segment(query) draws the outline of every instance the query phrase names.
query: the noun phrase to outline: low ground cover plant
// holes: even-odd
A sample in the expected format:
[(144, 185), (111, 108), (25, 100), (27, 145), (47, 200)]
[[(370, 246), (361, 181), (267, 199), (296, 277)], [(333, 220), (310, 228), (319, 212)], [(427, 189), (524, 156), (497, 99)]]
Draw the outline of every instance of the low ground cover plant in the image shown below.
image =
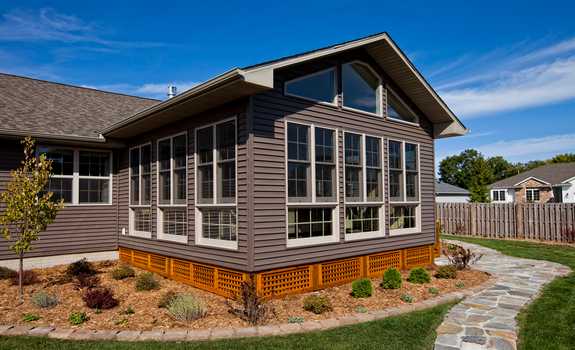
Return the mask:
[(430, 287), (428, 290), (429, 293), (433, 295), (438, 295), (439, 293), (439, 289), (435, 287)]
[(365, 298), (370, 297), (373, 293), (373, 287), (370, 280), (366, 278), (362, 279), (356, 280), (352, 282), (352, 291), (351, 295), (355, 298)]
[(31, 322), (40, 320), (41, 318), (39, 315), (31, 313), (27, 313), (23, 315), (22, 320), (25, 322)]
[(303, 302), (303, 306), (304, 310), (312, 312), (315, 314), (321, 314), (328, 311), (332, 311), (332, 306), (330, 300), (326, 296), (314, 295), (310, 295), (305, 298)]
[(69, 316), (68, 321), (69, 321), (71, 325), (80, 325), (88, 321), (90, 319), (89, 318), (85, 312), (72, 312)]
[(288, 318), (288, 323), (293, 324), (300, 324), (305, 322), (305, 321), (304, 317), (300, 316), (292, 316)]
[(158, 289), (160, 288), (160, 284), (153, 273), (149, 272), (145, 272), (137, 276), (136, 283), (136, 290), (139, 291), (148, 291)]
[(402, 294), (400, 298), (403, 302), (409, 303), (413, 303), (414, 302), (414, 298), (411, 295), (407, 294)]
[(400, 272), (395, 268), (390, 268), (385, 271), (381, 285), (384, 289), (397, 289), (401, 288), (402, 282), (402, 277)]
[(457, 276), (457, 268), (453, 265), (443, 265), (445, 266), (440, 266), (437, 270), (435, 274), (435, 277), (441, 279), (455, 279)]
[(412, 283), (421, 284), (428, 283), (432, 280), (431, 279), (429, 272), (425, 269), (421, 267), (417, 268), (415, 268), (410, 271), (409, 275), (407, 280)]
[[(25, 286), (35, 284), (40, 282), (40, 280), (38, 276), (34, 271), (30, 270), (24, 270), (22, 276), (22, 285)], [(11, 285), (16, 286), (19, 284), (19, 273), (16, 273), (11, 279)]]
[(93, 265), (85, 258), (82, 259), (72, 263), (68, 266), (66, 270), (66, 274), (70, 276), (89, 275), (95, 275), (97, 272)]
[(114, 298), (114, 294), (110, 289), (106, 288), (96, 288), (92, 289), (88, 289), (84, 292), (83, 296), (83, 300), (87, 307), (94, 309), (99, 309), (101, 310), (110, 309), (118, 305), (118, 300)]
[(58, 305), (58, 298), (43, 291), (41, 291), (34, 294), (33, 294), (31, 299), (33, 304), (38, 307), (43, 308), (50, 308), (54, 307)]
[(130, 266), (126, 264), (123, 264), (111, 271), (111, 277), (116, 280), (121, 280), (132, 277), (135, 277), (135, 273), (134, 269)]

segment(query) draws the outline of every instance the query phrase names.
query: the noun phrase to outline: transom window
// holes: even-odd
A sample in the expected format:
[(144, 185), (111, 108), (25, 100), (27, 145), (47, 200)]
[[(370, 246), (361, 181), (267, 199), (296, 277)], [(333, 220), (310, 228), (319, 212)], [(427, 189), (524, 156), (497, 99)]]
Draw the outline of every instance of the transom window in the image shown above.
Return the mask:
[(287, 184), (287, 199), (288, 203), (287, 218), (288, 233), (287, 238), (287, 246), (294, 246), (338, 241), (338, 236), (334, 234), (337, 221), (336, 211), (337, 207), (337, 134), (335, 130), (312, 125), (304, 125), (286, 122)]
[(345, 190), (345, 225), (346, 239), (370, 238), (384, 235), (383, 224), (383, 195), (382, 146), (382, 138), (359, 134), (344, 132)]
[(158, 140), (157, 146), (158, 154), (158, 238), (183, 243), (188, 243), (187, 230), (187, 208), (186, 204), (187, 192), (187, 134), (183, 133)]
[(413, 123), (417, 123), (418, 119), (417, 114), (413, 112), (401, 98), (392, 90), (388, 86), (387, 91), (388, 91), (387, 98), (387, 116), (392, 119)]
[(492, 193), (492, 201), (495, 202), (505, 202), (506, 200), (506, 190), (493, 190)]
[(337, 88), (336, 87), (336, 72), (335, 68), (329, 68), (331, 69), (324, 70), (291, 80), (285, 83), (285, 94), (293, 96), (322, 102), (333, 103), (335, 102)]
[(409, 233), (416, 233), (419, 229), (420, 216), (419, 173), (419, 145), (400, 141), (389, 140), (388, 147), (389, 181), (390, 213), (390, 227), (392, 234)]
[(130, 220), (129, 231), (131, 235), (137, 235), (147, 237), (151, 237), (151, 194), (152, 190), (151, 185), (151, 144), (138, 146), (130, 149), (129, 157), (130, 167)]
[(540, 190), (538, 189), (526, 189), (526, 201), (532, 203), (541, 201), (540, 200)]
[(381, 80), (378, 76), (367, 64), (359, 62), (353, 62), (342, 65), (342, 84), (343, 106), (354, 109), (378, 115), (381, 115)]
[(236, 186), (236, 165), (237, 141), (236, 122), (235, 118), (204, 127), (196, 129), (196, 187), (197, 191), (196, 202), (196, 238), (197, 244), (206, 245), (229, 249), (237, 249)]
[(38, 150), (38, 154), (45, 154), (47, 159), (52, 160), (52, 175), (49, 180), (47, 190), (53, 193), (53, 199), (58, 200), (63, 199), (65, 204), (111, 204), (112, 190), (111, 152), (103, 151), (94, 151), (40, 146)]

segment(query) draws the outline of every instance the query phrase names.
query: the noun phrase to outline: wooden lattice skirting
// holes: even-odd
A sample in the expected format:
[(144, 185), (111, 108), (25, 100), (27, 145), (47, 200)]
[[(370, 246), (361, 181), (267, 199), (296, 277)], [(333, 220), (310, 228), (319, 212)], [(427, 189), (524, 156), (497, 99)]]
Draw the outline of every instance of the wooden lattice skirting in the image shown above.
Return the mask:
[[(271, 298), (289, 294), (295, 294), (317, 290), (347, 283), (362, 277), (379, 277), (389, 268), (407, 269), (432, 264), (435, 253), (435, 245), (421, 246), (325, 262), (259, 272), (254, 274), (259, 295), (266, 298)], [(155, 254), (127, 248), (119, 247), (119, 255), (121, 260), (132, 265), (193, 286), (205, 290), (227, 297), (234, 297), (240, 290), (242, 282), (249, 278), (249, 273)]]

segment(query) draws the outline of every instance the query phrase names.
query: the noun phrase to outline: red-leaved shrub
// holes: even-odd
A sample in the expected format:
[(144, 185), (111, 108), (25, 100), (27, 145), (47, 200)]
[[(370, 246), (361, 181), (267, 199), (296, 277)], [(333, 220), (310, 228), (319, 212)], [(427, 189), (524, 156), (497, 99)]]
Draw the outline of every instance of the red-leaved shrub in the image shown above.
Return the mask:
[(84, 292), (83, 296), (83, 300), (88, 308), (97, 309), (103, 310), (106, 309), (110, 309), (118, 305), (118, 300), (114, 298), (113, 292), (107, 288), (96, 288), (92, 289), (88, 289)]

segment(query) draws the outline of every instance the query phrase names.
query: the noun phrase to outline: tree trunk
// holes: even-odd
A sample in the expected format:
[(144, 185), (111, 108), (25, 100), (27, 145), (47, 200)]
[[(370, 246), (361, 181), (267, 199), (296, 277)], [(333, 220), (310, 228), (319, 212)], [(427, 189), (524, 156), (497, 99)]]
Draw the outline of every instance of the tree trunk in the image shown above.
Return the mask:
[(19, 255), (19, 292), (20, 304), (24, 304), (23, 289), (23, 252), (20, 252)]

